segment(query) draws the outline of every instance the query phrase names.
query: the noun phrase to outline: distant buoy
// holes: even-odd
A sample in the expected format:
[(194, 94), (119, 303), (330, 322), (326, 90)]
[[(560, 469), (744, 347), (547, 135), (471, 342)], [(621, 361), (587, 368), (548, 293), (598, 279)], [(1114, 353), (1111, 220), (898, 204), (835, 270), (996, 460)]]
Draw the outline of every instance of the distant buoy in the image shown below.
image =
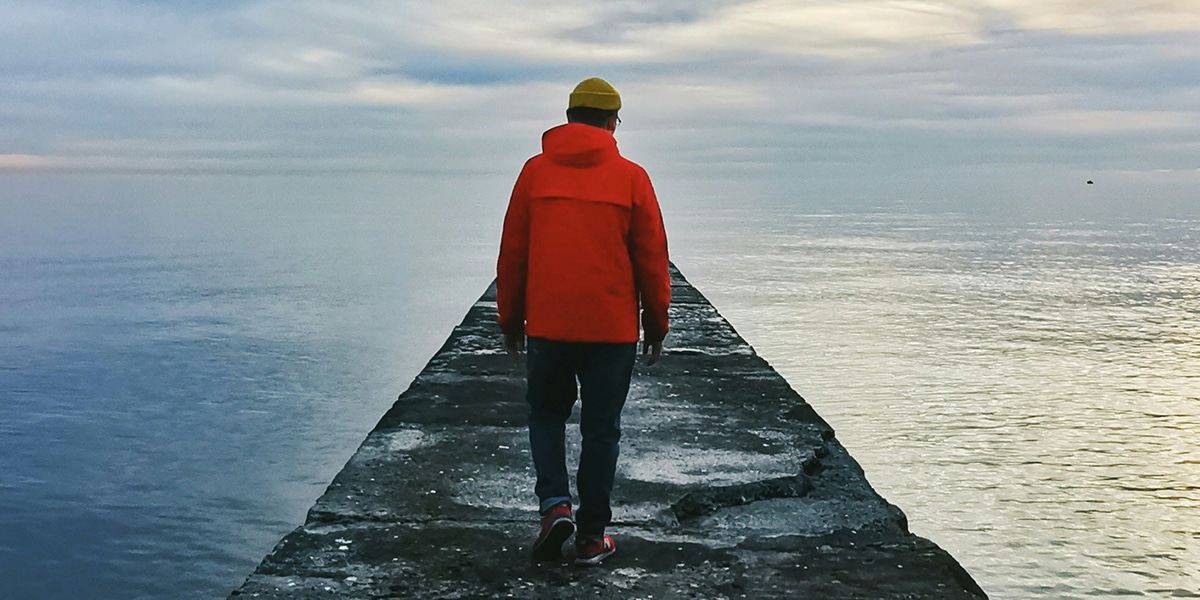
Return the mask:
[(1092, 185), (1095, 183), (1091, 180), (1086, 181), (1087, 185)]

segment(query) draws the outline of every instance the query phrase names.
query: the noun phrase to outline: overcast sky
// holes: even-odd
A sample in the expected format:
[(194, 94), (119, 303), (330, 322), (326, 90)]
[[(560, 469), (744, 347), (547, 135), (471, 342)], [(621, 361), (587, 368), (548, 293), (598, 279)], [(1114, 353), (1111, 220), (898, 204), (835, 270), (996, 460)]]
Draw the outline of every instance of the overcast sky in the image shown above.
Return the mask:
[(863, 0), (461, 1), (218, 0), (205, 2), (0, 0), (0, 179), (112, 173), (191, 176), (198, 174), (416, 173), (510, 181), (525, 158), (538, 151), (539, 132), (562, 121), (566, 96), (577, 80), (605, 76), (624, 94), (620, 147), (667, 189), (751, 194), (770, 200), (959, 206), (1011, 201), (1107, 206), (1145, 204), (1166, 212), (1200, 210), (1200, 0), (982, 0), (947, 2)]

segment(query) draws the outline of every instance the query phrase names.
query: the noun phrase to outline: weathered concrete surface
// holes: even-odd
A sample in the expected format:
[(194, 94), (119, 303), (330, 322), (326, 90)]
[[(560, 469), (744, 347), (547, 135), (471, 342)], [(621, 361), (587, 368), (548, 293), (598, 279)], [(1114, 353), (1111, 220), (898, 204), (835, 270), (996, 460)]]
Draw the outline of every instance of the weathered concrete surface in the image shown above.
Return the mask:
[[(494, 290), (488, 289), (439, 351), (378, 424), (309, 513), (305, 524), (284, 538), (232, 598), (812, 598), (816, 599), (985, 598), (985, 594), (951, 556), (929, 541), (908, 533), (903, 513), (876, 494), (826, 422), (731, 328), (706, 299), (675, 271), (671, 333), (663, 360), (652, 368), (639, 367), (623, 417), (624, 438), (614, 498), (616, 554), (600, 567), (578, 568), (567, 563), (534, 564), (528, 550), (537, 530), (536, 503), (524, 424), (523, 363), (502, 353), (495, 324)], [(576, 427), (573, 452), (579, 451)]]

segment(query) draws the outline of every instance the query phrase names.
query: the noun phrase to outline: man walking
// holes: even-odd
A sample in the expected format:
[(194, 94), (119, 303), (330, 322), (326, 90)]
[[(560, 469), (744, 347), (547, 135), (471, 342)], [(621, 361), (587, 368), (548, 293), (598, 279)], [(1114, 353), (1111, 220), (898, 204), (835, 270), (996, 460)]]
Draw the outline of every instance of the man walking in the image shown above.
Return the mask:
[[(536, 560), (559, 560), (564, 542), (575, 532), (576, 564), (596, 565), (615, 552), (615, 542), (604, 532), (612, 517), (610, 502), (618, 454), (621, 412), (627, 396), (639, 338), (639, 312), (647, 365), (657, 362), (668, 327), (667, 309), (670, 301), (667, 243), (659, 206), (649, 177), (639, 165), (620, 156), (614, 136), (622, 101), (616, 89), (601, 78), (582, 81), (570, 95), (566, 123), (542, 134), (542, 153), (527, 161), (515, 184), (506, 214), (497, 269), (497, 305), (506, 350), (514, 354), (523, 349), (528, 335), (527, 376), (530, 448), (537, 476), (535, 488), (541, 516), (541, 532), (532, 549)], [(579, 504), (574, 519), (565, 456), (565, 426), (578, 396), (581, 404), (580, 425), (582, 444), (576, 480)]]

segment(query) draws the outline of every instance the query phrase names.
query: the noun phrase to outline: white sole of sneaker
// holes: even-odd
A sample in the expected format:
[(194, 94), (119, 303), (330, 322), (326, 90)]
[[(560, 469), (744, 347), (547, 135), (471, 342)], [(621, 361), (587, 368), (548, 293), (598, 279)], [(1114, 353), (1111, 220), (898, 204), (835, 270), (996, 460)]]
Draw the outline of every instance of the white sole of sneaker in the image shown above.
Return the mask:
[(585, 558), (583, 557), (577, 557), (575, 560), (575, 564), (581, 566), (592, 566), (597, 565), (615, 553), (617, 549), (613, 548), (611, 550), (597, 555)]

